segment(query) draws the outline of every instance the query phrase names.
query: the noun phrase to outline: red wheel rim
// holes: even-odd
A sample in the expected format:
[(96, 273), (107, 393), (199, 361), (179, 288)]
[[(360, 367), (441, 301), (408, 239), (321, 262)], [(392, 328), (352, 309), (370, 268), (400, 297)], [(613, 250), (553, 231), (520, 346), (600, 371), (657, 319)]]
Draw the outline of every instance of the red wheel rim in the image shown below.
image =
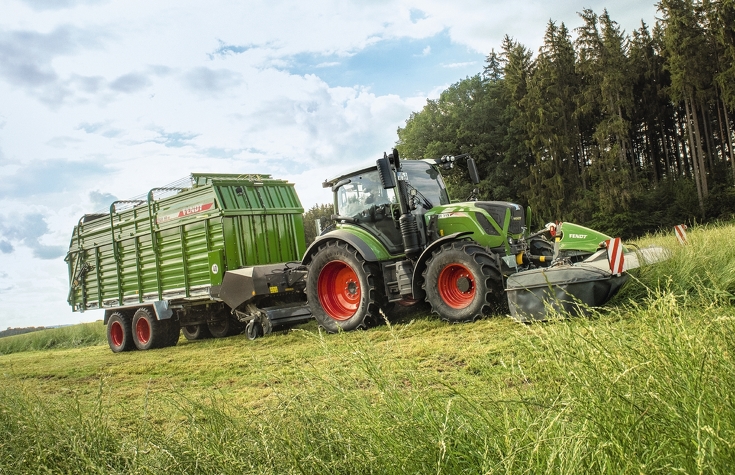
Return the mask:
[(340, 321), (346, 320), (353, 316), (359, 307), (361, 296), (361, 289), (357, 274), (349, 265), (341, 261), (331, 261), (321, 271), (318, 278), (318, 293), (321, 306), (332, 319)]
[(110, 324), (110, 336), (113, 344), (117, 347), (122, 346), (124, 338), (124, 330), (121, 323), (117, 321), (115, 321)]
[(452, 308), (457, 309), (463, 309), (470, 305), (474, 298), (476, 290), (475, 280), (473, 275), (467, 268), (460, 264), (454, 264), (446, 266), (441, 272), (438, 279), (438, 287), (439, 295), (446, 304)]
[(142, 344), (147, 344), (150, 338), (151, 331), (149, 322), (145, 318), (141, 318), (137, 321), (135, 329), (138, 341)]

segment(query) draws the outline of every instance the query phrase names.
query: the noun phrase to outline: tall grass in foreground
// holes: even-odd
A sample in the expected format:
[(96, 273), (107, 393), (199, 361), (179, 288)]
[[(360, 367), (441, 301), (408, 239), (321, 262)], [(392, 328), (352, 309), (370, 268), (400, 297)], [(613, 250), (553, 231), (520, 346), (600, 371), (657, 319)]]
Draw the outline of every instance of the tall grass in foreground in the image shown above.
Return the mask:
[[(401, 361), (370, 347), (367, 340), (353, 339), (350, 353), (337, 355), (354, 371), (336, 372), (309, 366), (300, 369), (301, 386), (279, 389), (277, 402), (256, 414), (215, 396), (202, 403), (178, 393), (169, 401), (160, 401), (173, 423), (165, 428), (143, 413), (132, 427), (118, 427), (104, 410), (117, 402), (101, 390), (95, 408), (83, 410), (72, 398), (40, 399), (23, 389), (5, 388), (0, 393), (0, 473), (36, 473), (47, 468), (59, 473), (333, 473), (337, 474), (394, 473), (729, 473), (735, 464), (735, 312), (731, 309), (704, 308), (700, 311), (682, 310), (694, 304), (664, 291), (630, 311), (595, 318), (519, 327), (514, 336), (520, 358), (500, 362), (511, 367), (511, 375), (504, 383), (508, 391), (465, 392), (463, 388), (430, 383), (419, 376), (418, 362)], [(343, 336), (322, 338), (307, 334), (326, 358), (332, 356), (332, 341)], [(477, 364), (473, 371), (489, 374), (497, 361)], [(389, 353), (401, 354), (401, 341), (397, 337)]]
[(0, 355), (28, 351), (52, 349), (65, 349), (98, 345), (107, 343), (106, 336), (106, 327), (99, 322), (88, 323), (42, 330), (30, 333), (0, 338)]
[(642, 248), (648, 245), (663, 245), (672, 251), (669, 259), (651, 266), (635, 270), (631, 273), (641, 285), (626, 285), (621, 293), (622, 300), (635, 300), (644, 299), (654, 289), (666, 289), (679, 296), (692, 296), (696, 298), (685, 301), (705, 305), (734, 304), (735, 298), (735, 223), (726, 225), (705, 225), (688, 231), (689, 244), (680, 246), (673, 234), (652, 236), (641, 243)]

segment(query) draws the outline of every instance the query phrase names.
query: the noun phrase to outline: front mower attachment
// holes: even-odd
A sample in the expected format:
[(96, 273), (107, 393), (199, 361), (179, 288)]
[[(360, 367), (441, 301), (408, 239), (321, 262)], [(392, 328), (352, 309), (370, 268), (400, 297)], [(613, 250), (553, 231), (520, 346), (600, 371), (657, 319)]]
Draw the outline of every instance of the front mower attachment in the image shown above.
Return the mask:
[[(541, 321), (547, 320), (552, 313), (564, 313), (574, 316), (587, 315), (591, 307), (599, 307), (609, 301), (620, 289), (629, 276), (626, 272), (615, 274), (611, 272), (606, 249), (601, 249), (583, 261), (573, 264), (562, 262), (547, 268), (535, 269), (514, 274), (507, 278), (506, 290), (511, 316), (520, 322)], [(664, 248), (654, 247), (624, 253), (624, 271), (664, 260), (670, 258), (670, 252)]]
[(564, 265), (548, 268), (536, 269), (515, 274), (508, 278), (506, 291), (511, 315), (520, 322), (528, 322), (534, 320), (546, 320), (549, 314), (554, 312), (567, 313), (573, 316), (586, 315), (591, 307), (601, 306), (612, 298), (627, 280), (627, 274), (616, 275), (593, 266), (581, 263), (573, 265)]

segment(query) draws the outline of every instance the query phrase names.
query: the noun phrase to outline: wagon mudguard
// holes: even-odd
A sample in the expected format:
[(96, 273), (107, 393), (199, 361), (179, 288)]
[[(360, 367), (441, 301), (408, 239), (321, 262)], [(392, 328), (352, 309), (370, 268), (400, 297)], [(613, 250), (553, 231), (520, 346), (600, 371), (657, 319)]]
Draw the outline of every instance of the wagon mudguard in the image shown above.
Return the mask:
[(105, 309), (103, 324), (107, 324), (110, 316), (115, 312), (128, 313), (132, 315), (138, 308), (145, 307), (151, 309), (158, 320), (163, 320), (170, 319), (173, 315), (173, 311), (169, 306), (169, 301), (155, 301), (145, 305), (136, 304), (132, 305), (108, 308)]

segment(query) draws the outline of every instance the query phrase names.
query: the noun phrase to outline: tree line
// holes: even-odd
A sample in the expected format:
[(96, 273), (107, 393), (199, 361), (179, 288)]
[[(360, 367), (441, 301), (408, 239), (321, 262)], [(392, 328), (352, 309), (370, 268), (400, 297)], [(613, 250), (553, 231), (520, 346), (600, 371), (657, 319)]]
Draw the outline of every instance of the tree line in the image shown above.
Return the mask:
[[(733, 133), (735, 104), (735, 0), (661, 0), (657, 5), (660, 17), (651, 29), (644, 21), (638, 29), (627, 35), (605, 10), (600, 15), (587, 8), (579, 13), (583, 24), (572, 32), (562, 23), (549, 22), (537, 54), (507, 35), (498, 50), (489, 52), (482, 72), (453, 84), (420, 111), (412, 113), (398, 133), (397, 148), (404, 157), (417, 159), (469, 153), (475, 158), (482, 180), (479, 186), (481, 199), (512, 201), (532, 206), (537, 226), (552, 220), (575, 221), (614, 235), (632, 237), (678, 224), (732, 218), (735, 213), (735, 157)], [(464, 167), (458, 167), (445, 177), (455, 197), (468, 196), (471, 187)]]
[(15, 328), (9, 327), (5, 330), (0, 331), (0, 338), (10, 336), (23, 334), (33, 332), (48, 329), (45, 327), (31, 327)]

